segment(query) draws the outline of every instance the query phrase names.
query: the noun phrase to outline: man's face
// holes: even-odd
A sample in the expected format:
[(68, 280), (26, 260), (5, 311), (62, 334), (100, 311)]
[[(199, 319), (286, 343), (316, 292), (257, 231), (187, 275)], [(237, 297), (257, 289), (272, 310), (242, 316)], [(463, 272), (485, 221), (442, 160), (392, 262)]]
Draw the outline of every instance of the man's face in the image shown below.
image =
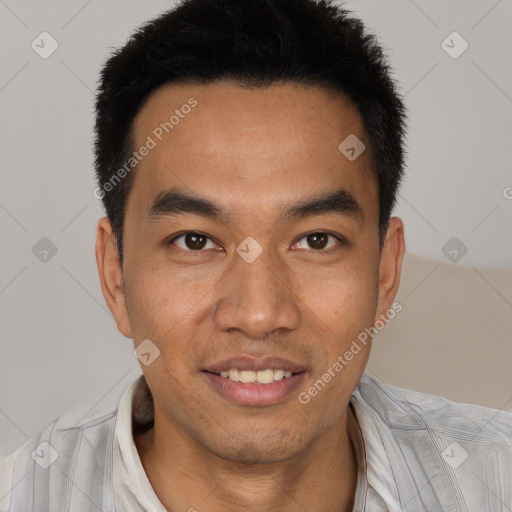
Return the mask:
[[(348, 350), (358, 335), (388, 309), (392, 298), (379, 296), (378, 188), (367, 150), (352, 162), (337, 147), (349, 134), (354, 134), (369, 148), (360, 117), (349, 101), (321, 88), (282, 84), (253, 90), (223, 83), (205, 85), (166, 85), (151, 95), (134, 122), (134, 149), (148, 144), (148, 135), (156, 144), (138, 164), (126, 208), (124, 235), (124, 268), (126, 312), (115, 312), (120, 330), (138, 345), (148, 339), (161, 353), (150, 365), (140, 364), (155, 398), (156, 416), (161, 428), (197, 442), (199, 447), (228, 460), (260, 462), (282, 461), (303, 452), (311, 443), (343, 421), (352, 392), (362, 376), (369, 354), (370, 342), (305, 405), (298, 399)], [(251, 370), (274, 369), (259, 376), (278, 380), (287, 368), (294, 374), (268, 384), (235, 382), (218, 373), (230, 370), (244, 370), (243, 379), (252, 380)], [(205, 207), (202, 215), (186, 201), (161, 199), (170, 190), (215, 204), (218, 216)], [(339, 191), (337, 200), (302, 209), (292, 207), (317, 200)], [(161, 127), (178, 109), (179, 119), (167, 133)]]

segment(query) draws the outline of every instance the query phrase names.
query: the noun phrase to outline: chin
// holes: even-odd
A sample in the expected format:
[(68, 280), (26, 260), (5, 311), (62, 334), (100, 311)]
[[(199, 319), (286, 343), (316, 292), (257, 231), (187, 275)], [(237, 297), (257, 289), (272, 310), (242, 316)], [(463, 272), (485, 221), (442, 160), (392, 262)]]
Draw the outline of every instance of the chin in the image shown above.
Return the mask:
[(225, 443), (223, 446), (218, 443), (213, 446), (207, 447), (210, 451), (220, 458), (233, 463), (248, 464), (272, 464), (282, 462), (301, 454), (304, 450), (307, 443), (290, 439), (290, 434), (287, 432), (275, 432), (271, 434), (259, 434), (253, 433), (248, 436), (236, 436), (224, 439)]

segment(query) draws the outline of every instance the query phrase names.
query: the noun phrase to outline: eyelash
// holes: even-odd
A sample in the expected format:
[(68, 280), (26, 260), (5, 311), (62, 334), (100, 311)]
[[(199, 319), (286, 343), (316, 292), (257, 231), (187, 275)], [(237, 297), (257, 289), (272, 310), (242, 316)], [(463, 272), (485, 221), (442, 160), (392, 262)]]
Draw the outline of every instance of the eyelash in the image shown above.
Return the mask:
[[(331, 233), (323, 231), (312, 231), (304, 235), (292, 244), (295, 245), (301, 241), (309, 236), (314, 235), (326, 235), (331, 237), (337, 240), (340, 245), (345, 245), (347, 240), (341, 235), (335, 235)], [(210, 237), (200, 232), (193, 231), (189, 231), (180, 234), (168, 241), (167, 245), (172, 245), (175, 241), (188, 235), (196, 235), (207, 238), (209, 242), (210, 241), (215, 243)], [(188, 248), (184, 249), (180, 247), (180, 249), (186, 252), (193, 253), (205, 252), (204, 248), (197, 250), (192, 250)], [(311, 249), (312, 251), (317, 252), (328, 252), (334, 248), (332, 247), (325, 249)]]

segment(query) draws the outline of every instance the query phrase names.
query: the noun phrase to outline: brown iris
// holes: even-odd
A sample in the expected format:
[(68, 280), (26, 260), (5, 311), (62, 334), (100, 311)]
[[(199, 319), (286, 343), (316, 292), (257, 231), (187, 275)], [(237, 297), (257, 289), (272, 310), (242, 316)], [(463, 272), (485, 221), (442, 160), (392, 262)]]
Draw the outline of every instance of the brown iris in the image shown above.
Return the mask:
[(207, 242), (207, 237), (203, 235), (197, 234), (186, 234), (184, 238), (187, 248), (194, 250), (203, 249)]
[(307, 241), (310, 247), (314, 249), (324, 249), (328, 242), (328, 235), (324, 233), (314, 233), (307, 236)]

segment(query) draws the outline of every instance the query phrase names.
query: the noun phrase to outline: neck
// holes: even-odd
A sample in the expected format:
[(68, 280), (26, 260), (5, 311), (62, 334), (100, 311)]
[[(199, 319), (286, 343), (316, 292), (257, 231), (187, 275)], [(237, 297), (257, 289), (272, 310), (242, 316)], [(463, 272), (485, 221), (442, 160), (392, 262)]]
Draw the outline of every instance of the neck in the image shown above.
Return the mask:
[(254, 464), (240, 463), (219, 458), (174, 425), (165, 424), (156, 413), (154, 427), (147, 432), (135, 437), (136, 446), (147, 476), (157, 496), (167, 510), (197, 512), (238, 511), (241, 507), (248, 512), (295, 512), (299, 510), (314, 510), (320, 512), (343, 512), (352, 510), (357, 477), (357, 468), (354, 450), (348, 434), (347, 421), (348, 409), (337, 423), (316, 440), (300, 455), (287, 460), (270, 464)]

